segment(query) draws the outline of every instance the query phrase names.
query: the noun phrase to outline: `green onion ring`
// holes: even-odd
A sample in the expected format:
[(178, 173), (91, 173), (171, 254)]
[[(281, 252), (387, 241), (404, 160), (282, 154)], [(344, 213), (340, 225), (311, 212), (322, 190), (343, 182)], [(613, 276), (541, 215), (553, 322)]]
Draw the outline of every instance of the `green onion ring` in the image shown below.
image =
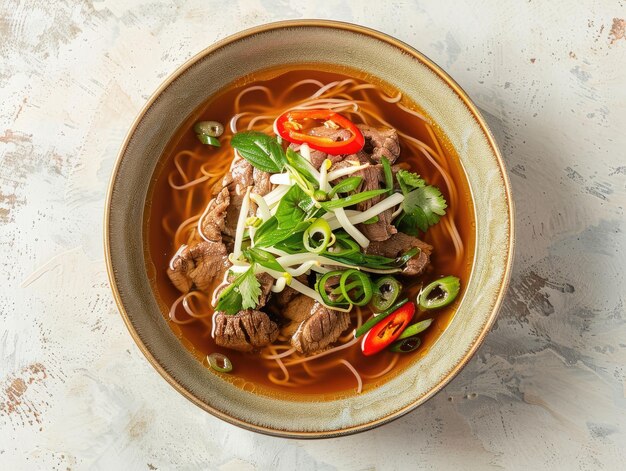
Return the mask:
[[(329, 306), (347, 306), (348, 304), (342, 297), (334, 300), (330, 298), (329, 294), (326, 290), (326, 283), (328, 279), (334, 276), (340, 277), (343, 272), (338, 270), (328, 272), (321, 277), (317, 283), (317, 290), (322, 298), (325, 304)], [(330, 294), (334, 294), (332, 290)]]
[[(372, 285), (367, 275), (355, 269), (351, 269), (344, 271), (340, 279), (340, 285), (341, 291), (346, 300), (352, 304), (359, 306), (364, 306), (371, 300), (373, 293)], [(362, 297), (355, 299), (351, 299), (348, 293), (349, 290), (346, 284), (351, 277), (356, 278), (363, 290)], [(352, 286), (353, 282), (350, 286)]]
[[(335, 239), (328, 223), (324, 218), (318, 218), (304, 231), (303, 240), (304, 247), (310, 252), (315, 253), (322, 253)], [(313, 245), (315, 242), (313, 238), (317, 234), (322, 235), (323, 238), (317, 246)]]

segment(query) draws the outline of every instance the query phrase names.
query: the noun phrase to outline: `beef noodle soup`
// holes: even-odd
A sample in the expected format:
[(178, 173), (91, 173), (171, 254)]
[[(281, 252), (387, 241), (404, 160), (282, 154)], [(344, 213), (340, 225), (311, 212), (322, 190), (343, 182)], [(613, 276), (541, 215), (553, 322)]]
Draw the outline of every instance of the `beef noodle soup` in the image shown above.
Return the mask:
[(330, 67), (304, 65), (286, 70), (268, 70), (244, 77), (214, 96), (190, 115), (168, 144), (154, 176), (145, 213), (147, 269), (165, 318), (182, 343), (212, 372), (246, 390), (275, 396), (322, 400), (358, 394), (384, 383), (426, 354), (453, 317), (469, 279), (474, 253), (474, 216), (467, 181), (459, 159), (436, 124), (401, 93), (361, 72)]

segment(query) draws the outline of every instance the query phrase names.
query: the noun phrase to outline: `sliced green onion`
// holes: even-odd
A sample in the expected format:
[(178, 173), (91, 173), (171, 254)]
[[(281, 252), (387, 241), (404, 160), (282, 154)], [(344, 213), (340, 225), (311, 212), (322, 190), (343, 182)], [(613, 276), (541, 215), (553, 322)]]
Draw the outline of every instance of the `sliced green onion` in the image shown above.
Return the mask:
[(364, 177), (356, 176), (346, 178), (339, 183), (333, 187), (329, 193), (329, 198), (332, 198), (335, 194), (342, 193), (347, 193), (354, 190), (359, 187)]
[(382, 157), (381, 161), (382, 163), (386, 186), (388, 194), (391, 194), (393, 191), (393, 176), (391, 166), (389, 161), (386, 157)]
[[(340, 279), (340, 288), (344, 298), (350, 303), (359, 306), (364, 306), (371, 300), (373, 293), (372, 285), (367, 275), (355, 269), (351, 269), (343, 272), (343, 273)], [(351, 298), (349, 292), (358, 287), (361, 288), (362, 293), (361, 297), (357, 297), (356, 299)], [(355, 280), (348, 286), (349, 279), (353, 279)], [(358, 296), (358, 292), (354, 294)]]
[(322, 218), (318, 218), (304, 231), (303, 238), (303, 244), (307, 251), (314, 253), (322, 253), (333, 241), (334, 237), (327, 221)]
[(216, 371), (223, 373), (228, 373), (232, 371), (233, 367), (232, 363), (230, 359), (224, 355), (220, 353), (212, 353), (207, 356), (207, 360), (210, 367)]
[(373, 224), (377, 223), (379, 221), (379, 217), (377, 216), (373, 216), (373, 217), (361, 223), (365, 225)]
[(329, 199), (330, 199), (328, 194), (322, 190), (315, 190), (313, 194), (314, 199), (318, 201), (325, 201)]
[(348, 207), (375, 197), (387, 192), (387, 189), (380, 189), (378, 190), (370, 190), (348, 196), (347, 197), (325, 202), (321, 203), (322, 207), (327, 211), (340, 208)]
[[(348, 302), (342, 302), (342, 298), (332, 299), (326, 289), (326, 284), (330, 278), (334, 277), (338, 277), (337, 286), (339, 286), (339, 281), (341, 276), (343, 272), (339, 270), (336, 270), (325, 273), (318, 281), (317, 284), (317, 290), (325, 304), (332, 307), (335, 306), (349, 306)], [(332, 294), (334, 289), (329, 293)]]
[(208, 145), (210, 145), (216, 147), (220, 147), (221, 145), (218, 139), (214, 137), (204, 134), (197, 134), (197, 136), (201, 143)]
[(421, 250), (421, 249), (417, 247), (413, 247), (413, 248), (409, 250), (395, 260), (398, 266), (401, 266), (405, 264), (412, 258), (420, 254)]
[(222, 135), (224, 131), (224, 127), (221, 123), (214, 121), (199, 121), (194, 126), (194, 130), (197, 134), (204, 135), (211, 137), (218, 137)]
[(377, 280), (374, 285), (374, 292), (372, 302), (373, 307), (378, 311), (383, 311), (389, 308), (396, 300), (400, 294), (402, 287), (400, 283), (394, 278), (390, 276), (386, 276)]
[(418, 337), (413, 337), (409, 338), (406, 338), (395, 342), (389, 347), (389, 351), (399, 353), (406, 353), (411, 352), (417, 349), (421, 344), (421, 339)]
[(386, 310), (382, 312), (377, 315), (372, 316), (368, 321), (361, 325), (355, 332), (355, 339), (363, 335), (369, 331), (373, 327), (394, 312), (408, 302), (407, 297)]
[(249, 216), (245, 221), (245, 226), (248, 227), (258, 227), (263, 223), (263, 219), (253, 216)]
[(418, 296), (418, 303), (421, 308), (429, 310), (444, 307), (453, 302), (457, 296), (460, 290), (460, 279), (454, 276), (448, 276), (434, 281), (428, 285), (422, 290)]
[(337, 237), (337, 242), (332, 245), (332, 251), (326, 251), (326, 253), (335, 256), (346, 256), (351, 255), (355, 253), (360, 252), (360, 247), (355, 241), (350, 238)]
[(412, 337), (426, 330), (432, 323), (434, 319), (428, 319), (418, 322), (407, 327), (398, 338), (399, 340), (407, 338)]

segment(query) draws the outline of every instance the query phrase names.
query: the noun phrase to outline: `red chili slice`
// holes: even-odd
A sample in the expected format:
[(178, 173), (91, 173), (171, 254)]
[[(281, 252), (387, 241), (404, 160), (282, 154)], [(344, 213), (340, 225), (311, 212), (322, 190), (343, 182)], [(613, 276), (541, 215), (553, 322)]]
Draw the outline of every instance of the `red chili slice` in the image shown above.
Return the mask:
[(375, 354), (386, 348), (398, 338), (412, 319), (415, 312), (415, 305), (412, 303), (406, 303), (389, 316), (371, 328), (364, 337), (361, 346), (362, 351), (365, 356), (370, 356)]
[[(364, 138), (361, 132), (355, 124), (343, 116), (330, 110), (322, 109), (316, 110), (299, 110), (289, 111), (282, 114), (276, 119), (275, 128), (280, 137), (289, 142), (296, 144), (307, 144), (313, 149), (321, 151), (331, 155), (344, 155), (356, 153), (362, 149), (364, 145)], [(348, 139), (340, 141), (335, 141), (328, 137), (314, 136), (299, 131), (303, 128), (301, 122), (305, 120), (316, 120), (331, 121), (341, 128), (349, 131), (351, 135)]]

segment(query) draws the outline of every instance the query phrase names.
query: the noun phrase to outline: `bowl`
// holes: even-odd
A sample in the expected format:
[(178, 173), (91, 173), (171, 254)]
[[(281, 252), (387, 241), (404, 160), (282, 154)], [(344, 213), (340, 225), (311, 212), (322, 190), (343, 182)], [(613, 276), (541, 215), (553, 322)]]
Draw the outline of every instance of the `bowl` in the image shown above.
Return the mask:
[[(188, 61), (168, 78), (148, 101), (132, 126), (123, 144), (113, 172), (106, 205), (104, 231), (106, 259), (110, 283), (122, 317), (136, 343), (152, 365), (173, 387), (199, 407), (228, 422), (251, 430), (284, 437), (331, 437), (362, 431), (388, 422), (416, 408), (442, 389), (463, 367), (478, 348), (494, 321), (508, 282), (513, 252), (513, 212), (509, 184), (499, 150), (482, 116), (464, 91), (439, 67), (418, 51), (387, 35), (361, 26), (331, 21), (308, 20), (272, 23), (241, 32), (212, 45)], [(145, 267), (142, 224), (145, 201), (154, 170), (169, 139), (188, 116), (211, 95), (231, 82), (254, 71), (280, 65), (305, 62), (343, 65), (371, 73), (409, 96), (440, 126), (459, 155), (470, 185), (476, 217), (476, 246), (473, 270), (463, 299), (452, 321), (427, 355), (412, 364), (403, 372), (377, 388), (352, 397), (327, 401), (305, 402), (263, 396), (240, 389), (209, 371), (186, 350), (167, 324), (157, 304)]]

